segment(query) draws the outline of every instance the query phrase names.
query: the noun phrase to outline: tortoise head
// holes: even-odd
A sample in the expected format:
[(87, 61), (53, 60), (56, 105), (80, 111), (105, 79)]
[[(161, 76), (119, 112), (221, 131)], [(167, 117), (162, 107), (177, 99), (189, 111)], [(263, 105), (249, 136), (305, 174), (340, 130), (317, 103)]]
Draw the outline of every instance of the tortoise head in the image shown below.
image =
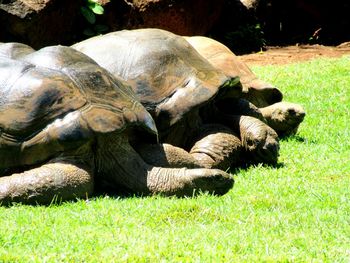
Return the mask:
[(246, 80), (246, 82), (242, 82), (243, 89), (242, 98), (243, 98), (249, 101), (259, 108), (261, 107), (265, 107), (272, 104), (282, 101), (283, 97), (283, 95), (281, 91), (275, 86), (269, 83), (263, 81), (257, 78), (253, 78), (255, 79)]
[(207, 71), (190, 77), (186, 83), (181, 87), (177, 88), (174, 92), (162, 102), (157, 105), (154, 114), (157, 126), (160, 130), (167, 129), (183, 119), (187, 115), (196, 111), (196, 109), (200, 109), (208, 105), (217, 98), (235, 96), (236, 91), (241, 88), (235, 84), (239, 83), (239, 78), (229, 78), (217, 71)]

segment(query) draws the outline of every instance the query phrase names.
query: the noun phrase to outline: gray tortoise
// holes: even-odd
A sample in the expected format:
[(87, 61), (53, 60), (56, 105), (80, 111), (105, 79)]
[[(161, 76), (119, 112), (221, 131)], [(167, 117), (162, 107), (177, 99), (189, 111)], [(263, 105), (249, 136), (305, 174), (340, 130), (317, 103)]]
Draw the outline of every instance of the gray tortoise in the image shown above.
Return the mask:
[[(178, 154), (181, 158), (194, 161), (205, 167), (218, 167), (226, 170), (230, 165), (240, 161), (247, 162), (255, 162), (276, 163), (279, 149), (278, 137), (275, 131), (258, 118), (264, 119), (258, 109), (253, 105), (242, 99), (242, 87), (237, 76), (228, 76), (213, 66), (203, 57), (182, 37), (160, 29), (141, 29), (129, 31), (125, 30), (91, 38), (71, 46), (88, 55), (114, 75), (119, 76), (130, 84), (140, 101), (152, 115), (155, 120), (158, 129), (161, 143), (166, 143), (164, 151), (176, 152), (176, 146), (186, 150), (187, 154), (182, 151)], [(225, 111), (221, 104), (230, 104), (235, 110), (234, 114)], [(140, 151), (146, 158), (146, 152)]]
[(228, 76), (239, 76), (243, 89), (241, 97), (249, 101), (259, 108), (259, 110), (269, 126), (273, 128), (277, 132), (279, 136), (286, 136), (296, 134), (297, 130), (305, 115), (304, 109), (299, 105), (294, 103), (282, 101), (283, 94), (276, 87), (257, 78), (257, 76), (250, 70), (248, 66), (241, 61), (239, 59), (231, 50), (216, 40), (207, 37), (199, 36), (185, 37), (185, 39), (204, 57), (215, 67), (223, 71)]
[(147, 163), (134, 149), (134, 145), (141, 137), (143, 142), (154, 142), (157, 132), (153, 119), (135, 97), (134, 93), (124, 82), (117, 79), (86, 56), (69, 47), (57, 46), (44, 48), (38, 51), (18, 55), (13, 48), (11, 52), (0, 53), (0, 184), (0, 203), (7, 204), (12, 202), (35, 203), (48, 203), (56, 196), (62, 200), (87, 197), (93, 193), (95, 184), (105, 180), (112, 187), (125, 189), (132, 192), (148, 194), (159, 193), (167, 195), (192, 195), (195, 189), (223, 194), (233, 186), (233, 178), (222, 170), (199, 168), (194, 169), (178, 168), (161, 168)]

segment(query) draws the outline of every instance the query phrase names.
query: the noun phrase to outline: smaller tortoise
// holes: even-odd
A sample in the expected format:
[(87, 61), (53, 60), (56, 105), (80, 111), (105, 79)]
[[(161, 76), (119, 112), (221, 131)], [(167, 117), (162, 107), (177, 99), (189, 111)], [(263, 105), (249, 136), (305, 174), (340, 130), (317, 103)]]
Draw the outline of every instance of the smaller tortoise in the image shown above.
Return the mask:
[[(257, 162), (276, 163), (279, 149), (278, 136), (270, 127), (258, 119), (248, 116), (220, 112), (220, 103), (227, 99), (238, 100), (242, 93), (238, 78), (234, 76), (227, 76), (220, 70), (215, 68), (204, 58), (182, 37), (160, 29), (140, 29), (136, 30), (123, 30), (91, 38), (71, 46), (89, 56), (114, 75), (120, 77), (129, 83), (135, 92), (137, 97), (154, 118), (158, 129), (161, 143), (171, 144), (162, 149), (169, 150), (171, 145), (183, 148), (190, 153), (182, 159), (194, 159), (205, 167), (218, 167), (222, 169), (227, 169), (231, 163), (242, 158), (246, 162)], [(245, 112), (249, 113), (248, 104), (240, 104), (245, 108)], [(240, 150), (244, 151), (247, 156), (242, 157)], [(231, 107), (239, 106), (236, 104)]]
[(35, 203), (50, 203), (55, 196), (63, 200), (85, 197), (93, 193), (95, 184), (105, 181), (112, 187), (145, 194), (161, 193), (167, 195), (192, 196), (195, 189), (222, 194), (226, 193), (233, 185), (233, 178), (221, 170), (200, 168), (196, 169), (160, 168), (146, 163), (133, 147), (139, 137), (150, 141), (158, 134), (152, 117), (136, 99), (132, 90), (85, 55), (69, 47), (55, 46), (46, 48), (21, 56), (16, 60), (7, 57), (3, 53), (0, 57), (0, 143), (0, 203), (7, 204), (12, 202)]
[(257, 106), (268, 125), (274, 129), (278, 134), (279, 136), (283, 136), (295, 134), (300, 124), (303, 120), (305, 115), (304, 109), (298, 104), (287, 102), (281, 102), (282, 98), (282, 94), (276, 87), (257, 78), (257, 76), (251, 71), (247, 65), (240, 61), (240, 59), (228, 48), (216, 40), (207, 37), (197, 36), (184, 38), (204, 57), (215, 67), (221, 70), (228, 76), (239, 76), (243, 89), (242, 97)]
[(0, 43), (0, 57), (2, 57), (16, 59), (29, 54), (35, 51), (34, 49), (29, 46), (25, 44), (13, 42), (9, 42), (11, 43)]

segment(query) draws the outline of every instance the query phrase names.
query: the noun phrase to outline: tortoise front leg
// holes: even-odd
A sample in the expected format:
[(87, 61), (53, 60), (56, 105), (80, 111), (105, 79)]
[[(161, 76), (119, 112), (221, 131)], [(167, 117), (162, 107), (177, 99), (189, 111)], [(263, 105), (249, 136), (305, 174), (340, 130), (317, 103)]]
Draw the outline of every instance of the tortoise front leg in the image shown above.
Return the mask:
[(243, 153), (245, 158), (244, 163), (259, 163), (276, 164), (279, 154), (279, 139), (277, 133), (270, 127), (266, 124), (260, 120), (253, 117), (248, 116), (228, 115), (224, 115), (220, 117), (220, 121), (229, 127), (234, 131), (238, 132), (244, 149)]
[(202, 167), (207, 168), (216, 168), (226, 170), (233, 166), (237, 166), (240, 162), (241, 157), (242, 145), (241, 141), (237, 135), (230, 129), (222, 125), (218, 124), (207, 124), (202, 126), (199, 132), (198, 136), (196, 136), (194, 144), (189, 153), (200, 163)]
[(270, 127), (263, 122), (255, 118), (248, 116), (234, 116), (235, 121), (234, 119), (233, 123), (237, 123), (240, 134), (241, 140), (247, 156), (248, 162), (255, 163), (259, 163), (276, 164), (278, 159), (279, 153), (279, 139), (277, 133)]
[(239, 135), (243, 148), (244, 157), (243, 163), (261, 163), (276, 164), (279, 153), (279, 141), (278, 134), (270, 127), (265, 123), (259, 119), (251, 116), (247, 116), (238, 112), (224, 113), (214, 106), (205, 110), (207, 118), (206, 122), (209, 123), (217, 122), (231, 129)]
[(160, 167), (175, 168), (180, 168), (184, 167), (189, 168), (198, 168), (203, 167), (196, 159), (195, 157), (185, 150), (179, 147), (174, 146), (170, 144), (165, 143), (161, 144), (139, 144), (134, 146), (135, 150), (139, 153), (144, 161), (149, 164)]
[[(100, 171), (99, 178), (105, 181), (111, 188), (126, 190), (130, 192), (146, 194), (155, 194), (183, 196), (190, 196), (200, 191), (214, 193), (220, 195), (224, 194), (231, 189), (234, 183), (232, 176), (221, 170), (217, 169), (193, 168), (187, 168), (198, 166), (190, 157), (186, 162), (186, 165), (179, 165), (189, 154), (181, 157), (177, 161), (174, 157), (168, 164), (163, 150), (171, 149), (172, 145), (168, 145), (164, 148), (164, 145), (146, 146), (148, 144), (131, 146), (125, 137), (122, 134), (118, 136), (104, 136), (100, 138), (101, 147), (99, 147), (97, 154), (97, 169)], [(185, 151), (177, 147), (173, 147), (174, 152), (183, 154)], [(146, 153), (148, 148), (150, 151), (145, 159), (139, 152)], [(163, 162), (164, 167), (158, 167)], [(163, 152), (159, 154), (158, 150)], [(143, 148), (142, 152), (139, 148)]]
[(225, 170), (231, 167), (231, 165), (235, 165), (239, 162), (242, 145), (240, 139), (228, 128), (218, 124), (211, 124), (202, 126), (197, 136), (193, 138), (195, 143), (189, 152), (179, 147), (174, 146), (170, 144), (140, 144), (135, 146), (136, 151), (140, 154), (145, 162), (155, 166), (171, 168), (179, 168), (183, 167), (190, 168), (215, 168)]
[(52, 202), (54, 198), (58, 198), (58, 200), (67, 200), (77, 198), (85, 198), (92, 193), (94, 184), (92, 173), (84, 167), (72, 163), (56, 162), (54, 163), (48, 163), (36, 168), (21, 173), (13, 174), (9, 176), (0, 177), (0, 204), (10, 204), (13, 202), (18, 202), (30, 204), (48, 204)]
[(216, 169), (197, 168), (193, 169), (181, 168), (166, 168), (150, 166), (147, 172), (146, 186), (147, 184), (147, 191), (152, 194), (160, 194), (168, 196), (172, 196), (173, 195), (181, 197), (186, 196), (192, 196), (202, 191), (207, 192), (211, 194), (222, 195), (228, 192), (233, 187), (234, 181), (233, 177), (222, 170)]

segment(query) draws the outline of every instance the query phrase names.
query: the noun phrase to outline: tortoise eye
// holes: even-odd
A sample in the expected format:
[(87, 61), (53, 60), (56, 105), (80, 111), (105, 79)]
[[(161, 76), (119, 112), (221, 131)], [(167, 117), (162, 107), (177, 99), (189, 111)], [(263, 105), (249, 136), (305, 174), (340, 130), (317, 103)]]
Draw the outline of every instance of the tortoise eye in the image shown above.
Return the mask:
[(288, 115), (292, 116), (296, 115), (296, 114), (295, 110), (291, 109), (288, 109), (287, 113), (288, 111)]

